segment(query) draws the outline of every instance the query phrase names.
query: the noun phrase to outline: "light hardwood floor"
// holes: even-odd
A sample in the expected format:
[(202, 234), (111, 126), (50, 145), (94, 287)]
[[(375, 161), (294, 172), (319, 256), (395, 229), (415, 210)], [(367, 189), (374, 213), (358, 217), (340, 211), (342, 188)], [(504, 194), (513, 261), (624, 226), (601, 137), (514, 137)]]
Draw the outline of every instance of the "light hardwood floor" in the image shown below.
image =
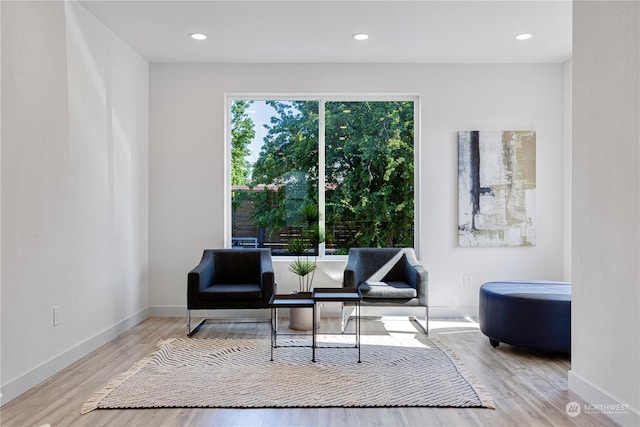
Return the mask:
[[(0, 411), (0, 423), (3, 427), (58, 426), (241, 426), (253, 427), (314, 426), (582, 426), (602, 426), (615, 425), (608, 417), (598, 414), (582, 414), (572, 419), (564, 410), (569, 402), (586, 403), (567, 390), (567, 374), (571, 363), (567, 356), (546, 354), (502, 344), (494, 350), (474, 323), (466, 320), (431, 320), (430, 334), (454, 351), (465, 365), (489, 390), (496, 404), (496, 410), (480, 408), (463, 409), (449, 408), (383, 408), (257, 409), (159, 409), (97, 410), (80, 416), (80, 408), (89, 396), (103, 386), (112, 377), (127, 370), (131, 365), (153, 350), (158, 339), (186, 336), (185, 318), (150, 318), (2, 407)], [(269, 323), (217, 322), (202, 327), (195, 337), (221, 337), (268, 338)], [(362, 320), (363, 333), (380, 330), (380, 326), (395, 333), (421, 333), (406, 320), (367, 317)], [(338, 319), (323, 319), (323, 328), (335, 330)]]

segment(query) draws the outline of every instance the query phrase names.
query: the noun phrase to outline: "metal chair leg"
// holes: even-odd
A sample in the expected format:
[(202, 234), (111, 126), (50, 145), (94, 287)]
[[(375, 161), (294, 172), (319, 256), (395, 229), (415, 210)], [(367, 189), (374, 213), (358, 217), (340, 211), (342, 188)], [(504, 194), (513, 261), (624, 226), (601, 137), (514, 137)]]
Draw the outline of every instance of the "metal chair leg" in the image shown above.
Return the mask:
[(345, 321), (345, 318), (344, 313), (345, 309), (345, 305), (346, 304), (342, 303), (341, 310), (341, 333), (344, 333), (349, 322), (353, 314), (354, 306), (349, 306), (351, 307), (350, 312)]
[(425, 325), (424, 325), (420, 322), (416, 316), (412, 316), (411, 315), (410, 320), (414, 321), (427, 336), (429, 335), (429, 309), (427, 305), (425, 308)]
[(429, 333), (429, 308), (427, 305), (425, 308), (425, 322), (426, 328), (425, 332), (428, 337)]
[(191, 337), (205, 324), (206, 320), (207, 319), (202, 319), (193, 329), (192, 331), (191, 326), (191, 310), (187, 310), (187, 326), (188, 332), (186, 336)]

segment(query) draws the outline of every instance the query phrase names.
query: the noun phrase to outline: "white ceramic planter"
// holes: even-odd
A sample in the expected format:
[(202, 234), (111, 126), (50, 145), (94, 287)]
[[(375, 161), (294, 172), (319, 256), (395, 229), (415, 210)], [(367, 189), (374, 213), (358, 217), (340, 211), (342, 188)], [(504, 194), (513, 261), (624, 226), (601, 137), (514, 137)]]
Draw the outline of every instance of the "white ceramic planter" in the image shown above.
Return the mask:
[[(289, 328), (295, 330), (303, 331), (312, 330), (313, 326), (312, 311), (314, 310), (310, 307), (293, 307), (289, 309)], [(316, 329), (318, 329), (320, 325), (320, 306), (318, 303), (316, 306)]]

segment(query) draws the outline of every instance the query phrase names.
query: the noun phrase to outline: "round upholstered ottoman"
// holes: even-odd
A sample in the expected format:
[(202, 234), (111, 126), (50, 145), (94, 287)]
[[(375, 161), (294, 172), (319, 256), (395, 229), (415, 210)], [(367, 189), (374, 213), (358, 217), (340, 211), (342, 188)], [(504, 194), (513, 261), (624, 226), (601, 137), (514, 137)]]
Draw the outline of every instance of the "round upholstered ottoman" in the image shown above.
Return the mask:
[(491, 345), (495, 348), (502, 342), (513, 345), (554, 352), (571, 352), (571, 284), (564, 282), (540, 281), (504, 281), (484, 283), (480, 288), (479, 299), (479, 321), (480, 329), (490, 340)]

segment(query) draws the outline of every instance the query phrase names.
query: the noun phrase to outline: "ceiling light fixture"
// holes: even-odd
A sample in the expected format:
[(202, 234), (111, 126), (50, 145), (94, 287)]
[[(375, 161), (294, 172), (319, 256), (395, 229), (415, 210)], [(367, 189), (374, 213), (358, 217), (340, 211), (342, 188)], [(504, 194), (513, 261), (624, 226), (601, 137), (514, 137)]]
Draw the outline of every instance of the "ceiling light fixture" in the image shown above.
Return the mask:
[(527, 40), (531, 38), (532, 38), (533, 35), (530, 33), (520, 33), (522, 34), (518, 34), (514, 37), (518, 40)]
[(361, 41), (366, 40), (369, 38), (369, 35), (365, 33), (357, 33), (353, 35), (353, 39)]
[(207, 39), (207, 35), (200, 33), (194, 33), (190, 34), (190, 37), (195, 40), (203, 40)]

